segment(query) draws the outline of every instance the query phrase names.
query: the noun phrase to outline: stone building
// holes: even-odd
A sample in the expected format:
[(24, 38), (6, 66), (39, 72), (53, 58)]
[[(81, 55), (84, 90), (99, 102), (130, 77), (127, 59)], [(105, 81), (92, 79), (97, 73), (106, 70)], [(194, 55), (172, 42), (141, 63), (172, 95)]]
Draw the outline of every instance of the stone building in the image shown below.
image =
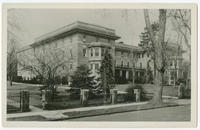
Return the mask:
[[(32, 56), (36, 53), (43, 53), (50, 50), (60, 48), (65, 51), (65, 57), (68, 61), (70, 72), (69, 70), (69, 75), (73, 73), (79, 65), (84, 64), (88, 65), (91, 70), (93, 75), (97, 75), (96, 71), (97, 72), (101, 65), (101, 63), (105, 49), (109, 49), (113, 59), (113, 69), (115, 73), (115, 79), (118, 84), (120, 80), (123, 83), (127, 83), (127, 81), (132, 80), (133, 75), (132, 71), (133, 65), (135, 69), (135, 77), (144, 77), (148, 66), (153, 73), (153, 64), (149, 64), (150, 59), (151, 59), (149, 55), (144, 51), (144, 49), (138, 46), (133, 46), (125, 44), (121, 42), (117, 42), (115, 41), (121, 38), (115, 34), (115, 30), (108, 28), (96, 25), (86, 23), (78, 21), (63, 27), (54, 31), (41, 36), (36, 39), (34, 43), (19, 50), (17, 54), (17, 58), (23, 57), (25, 55)], [(21, 70), (20, 65), (18, 65), (18, 76), (22, 76), (24, 78), (32, 79), (35, 75), (28, 71)], [(168, 71), (168, 83), (171, 84), (173, 83), (172, 71)], [(176, 68), (173, 68), (174, 72), (180, 67), (180, 63), (176, 64)], [(30, 65), (33, 61), (29, 63)]]

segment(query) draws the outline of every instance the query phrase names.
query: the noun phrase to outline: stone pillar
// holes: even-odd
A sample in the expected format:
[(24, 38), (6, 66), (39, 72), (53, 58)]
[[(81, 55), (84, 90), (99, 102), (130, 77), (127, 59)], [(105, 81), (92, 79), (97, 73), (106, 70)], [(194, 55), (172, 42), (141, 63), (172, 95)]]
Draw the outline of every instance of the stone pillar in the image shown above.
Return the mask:
[(178, 87), (178, 98), (181, 99), (184, 97), (184, 88), (182, 84), (181, 83)]
[(20, 111), (23, 112), (29, 111), (29, 99), (30, 95), (29, 91), (25, 91), (27, 90), (23, 91), (20, 91)]
[(141, 90), (139, 89), (134, 89), (135, 100), (136, 102), (140, 102), (140, 96)]
[(110, 90), (111, 96), (111, 102), (112, 104), (116, 104), (117, 102), (117, 89), (112, 89)]
[(80, 101), (83, 106), (86, 106), (88, 103), (89, 90), (87, 89), (81, 89), (80, 96)]
[(68, 85), (70, 86), (72, 82), (70, 81), (72, 80), (70, 75), (69, 77), (68, 75)]
[(43, 110), (46, 109), (48, 109), (48, 106), (51, 104), (52, 100), (52, 91), (50, 90), (42, 90), (42, 106)]

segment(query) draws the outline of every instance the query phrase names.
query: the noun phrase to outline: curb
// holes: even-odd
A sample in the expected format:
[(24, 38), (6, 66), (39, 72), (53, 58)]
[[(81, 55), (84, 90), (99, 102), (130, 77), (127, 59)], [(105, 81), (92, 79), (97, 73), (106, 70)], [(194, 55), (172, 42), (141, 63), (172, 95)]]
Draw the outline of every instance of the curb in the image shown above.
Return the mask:
[(165, 103), (161, 106), (156, 106), (147, 102), (140, 102), (140, 103), (122, 104), (110, 105), (94, 107), (88, 107), (73, 109), (60, 110), (52, 111), (47, 111), (31, 113), (30, 114), (28, 113), (25, 115), (13, 116), (8, 117), (7, 120), (12, 121), (24, 121), (27, 119), (31, 120), (32, 117), (33, 119), (37, 117), (41, 118), (41, 120), (46, 121), (55, 121), (66, 120), (76, 118), (85, 117), (102, 115), (109, 114), (126, 112), (131, 111), (136, 111), (143, 110), (160, 108), (165, 107), (169, 107), (178, 106), (178, 104), (172, 103)]

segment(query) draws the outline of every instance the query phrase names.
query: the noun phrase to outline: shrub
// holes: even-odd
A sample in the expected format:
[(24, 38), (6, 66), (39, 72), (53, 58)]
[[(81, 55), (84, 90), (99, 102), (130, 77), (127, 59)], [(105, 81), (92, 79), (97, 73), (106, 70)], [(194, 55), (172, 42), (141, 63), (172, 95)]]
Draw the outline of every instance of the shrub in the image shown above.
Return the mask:
[(185, 85), (186, 84), (186, 80), (184, 78), (180, 78), (176, 81), (176, 85), (180, 85), (181, 83)]
[(62, 83), (63, 85), (68, 84), (68, 76), (64, 76), (63, 78), (62, 76)]
[(186, 99), (190, 99), (191, 97), (191, 89), (184, 89), (184, 98)]
[(142, 87), (142, 86), (137, 84), (133, 86), (130, 82), (129, 85), (129, 86), (126, 90), (127, 94), (126, 99), (128, 101), (135, 101), (134, 94), (134, 89), (140, 89), (141, 92), (140, 97), (141, 101), (144, 101), (148, 99), (145, 97), (145, 93), (143, 88)]
[(141, 77), (136, 77), (135, 82), (137, 84), (144, 84), (145, 82), (145, 77), (139, 76)]
[(69, 92), (69, 96), (71, 100), (80, 99), (80, 89), (78, 88), (72, 88), (67, 92)]
[(91, 76), (91, 72), (88, 67), (87, 65), (80, 65), (71, 77), (72, 79), (72, 84), (69, 86), (71, 87), (83, 89), (92, 89), (94, 87), (95, 83), (94, 76)]

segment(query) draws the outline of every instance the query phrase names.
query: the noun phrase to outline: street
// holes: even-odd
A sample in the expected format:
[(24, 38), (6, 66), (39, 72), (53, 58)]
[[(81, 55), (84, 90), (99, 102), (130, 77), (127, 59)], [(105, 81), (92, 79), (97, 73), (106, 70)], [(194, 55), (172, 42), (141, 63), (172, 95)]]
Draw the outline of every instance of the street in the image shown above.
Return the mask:
[(182, 106), (172, 107), (168, 107), (156, 109), (144, 110), (140, 111), (136, 111), (120, 113), (106, 115), (87, 117), (79, 118), (67, 120), (65, 121), (190, 121), (190, 116), (191, 112), (190, 105), (184, 105)]

